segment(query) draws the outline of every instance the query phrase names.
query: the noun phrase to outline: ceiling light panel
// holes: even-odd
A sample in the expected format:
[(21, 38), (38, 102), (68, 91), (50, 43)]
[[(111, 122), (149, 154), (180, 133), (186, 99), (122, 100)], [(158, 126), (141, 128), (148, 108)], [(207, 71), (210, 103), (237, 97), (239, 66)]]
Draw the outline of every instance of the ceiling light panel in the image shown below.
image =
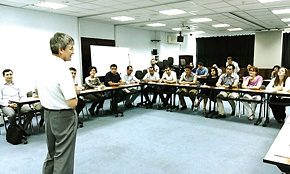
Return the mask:
[(124, 22), (125, 21), (129, 21), (134, 20), (136, 19), (131, 17), (125, 16), (119, 16), (115, 17), (111, 17), (111, 19)]
[(172, 30), (177, 31), (181, 31), (183, 29), (179, 28), (172, 28)]
[(290, 22), (290, 18), (285, 18), (280, 20), (284, 21), (282, 22)]
[(226, 30), (230, 31), (242, 31), (244, 29), (240, 28), (231, 28)]
[(231, 25), (227, 24), (214, 24), (216, 25), (211, 25), (216, 28), (225, 27), (229, 27)]
[(152, 24), (147, 24), (147, 26), (156, 27), (166, 26), (166, 24), (158, 23), (150, 23)]
[(258, 0), (259, 2), (264, 3), (268, 3), (273, 2), (280, 1), (282, 0)]
[(59, 9), (64, 8), (69, 6), (66, 5), (57, 3), (49, 2), (45, 1), (47, 2), (42, 2), (34, 4), (34, 6), (35, 6), (51, 9)]
[(169, 9), (171, 10), (167, 10), (159, 11), (159, 13), (167, 15), (171, 15), (169, 16), (173, 15), (176, 15), (185, 14), (186, 12), (182, 10), (176, 9)]
[(191, 22), (197, 22), (195, 23), (202, 22), (209, 22), (213, 20), (209, 18), (197, 18), (195, 19), (190, 19)]
[(290, 9), (282, 9), (280, 10), (273, 10), (271, 11), (275, 14), (289, 14), (290, 13)]

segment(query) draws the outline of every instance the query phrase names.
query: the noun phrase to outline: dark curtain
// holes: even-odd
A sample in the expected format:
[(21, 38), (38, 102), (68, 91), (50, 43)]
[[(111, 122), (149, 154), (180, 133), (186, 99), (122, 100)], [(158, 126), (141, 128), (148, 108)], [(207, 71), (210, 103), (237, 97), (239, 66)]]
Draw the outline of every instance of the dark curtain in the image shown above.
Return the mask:
[(115, 46), (115, 40), (98, 39), (92, 38), (87, 38), (81, 37), (81, 46), (82, 60), (83, 78), (83, 82), (85, 78), (85, 77), (89, 76), (88, 68), (91, 66), (91, 54), (90, 47), (91, 45), (106, 46)]
[(290, 67), (290, 33), (284, 33), (283, 36), (282, 52), (282, 66), (283, 66), (289, 69)]
[(254, 43), (255, 35), (246, 35), (244, 36), (230, 36), (220, 37), (198, 38), (196, 40), (197, 62), (203, 62), (204, 66), (209, 67), (216, 63), (219, 67), (225, 67), (227, 57), (231, 56), (239, 65), (240, 68), (245, 68), (249, 64), (253, 64), (254, 50)]

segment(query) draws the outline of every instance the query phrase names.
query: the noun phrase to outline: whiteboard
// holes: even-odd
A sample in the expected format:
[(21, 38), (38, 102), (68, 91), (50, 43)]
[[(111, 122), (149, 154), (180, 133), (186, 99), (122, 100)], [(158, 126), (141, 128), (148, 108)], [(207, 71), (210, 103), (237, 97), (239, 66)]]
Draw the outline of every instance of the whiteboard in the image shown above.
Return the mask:
[(130, 66), (130, 60), (129, 53), (130, 49), (125, 47), (118, 47), (98, 46), (92, 45), (90, 46), (91, 52), (91, 58), (92, 66), (96, 67), (98, 72), (97, 72), (96, 76), (105, 76), (108, 71), (109, 73), (110, 69), (110, 65), (112, 64), (116, 64), (117, 66), (117, 72), (121, 74), (121, 78), (126, 73), (126, 69), (129, 64)]

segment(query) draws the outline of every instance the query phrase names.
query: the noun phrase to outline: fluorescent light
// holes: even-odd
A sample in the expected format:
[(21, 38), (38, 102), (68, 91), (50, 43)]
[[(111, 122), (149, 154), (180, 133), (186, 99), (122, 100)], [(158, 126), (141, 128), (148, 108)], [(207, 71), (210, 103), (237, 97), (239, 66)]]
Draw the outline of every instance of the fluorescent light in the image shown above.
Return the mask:
[(179, 31), (183, 30), (180, 28), (172, 28), (172, 30)]
[(264, 3), (273, 2), (278, 1), (282, 1), (280, 0), (258, 0), (259, 2)]
[(190, 21), (195, 22), (207, 22), (212, 21), (212, 19), (206, 18), (198, 18), (194, 19), (190, 19)]
[(185, 11), (177, 9), (169, 9), (171, 10), (166, 10), (160, 11), (158, 12), (166, 15), (177, 15), (187, 13)]
[(244, 29), (240, 28), (231, 28), (226, 30), (230, 31), (242, 31)]
[(45, 1), (47, 2), (42, 2), (34, 4), (34, 6), (42, 7), (45, 8), (54, 9), (58, 9), (68, 7), (67, 5), (57, 3), (49, 2)]
[(290, 20), (290, 18), (289, 18), (280, 19), (284, 22), (289, 22)]
[(124, 16), (119, 16), (115, 17), (111, 17), (111, 19), (121, 21), (128, 21), (135, 20), (135, 18)]
[(153, 23), (151, 24), (147, 24), (147, 26), (156, 27), (166, 26), (166, 24), (158, 23)]
[(206, 32), (203, 31), (197, 31), (193, 32), (189, 32), (192, 34), (202, 34)]
[(290, 26), (290, 24), (287, 25)]
[(282, 9), (280, 10), (273, 10), (271, 11), (275, 14), (286, 14), (290, 13), (290, 9)]
[(218, 28), (223, 27), (227, 27), (231, 25), (227, 24), (216, 24), (211, 26)]

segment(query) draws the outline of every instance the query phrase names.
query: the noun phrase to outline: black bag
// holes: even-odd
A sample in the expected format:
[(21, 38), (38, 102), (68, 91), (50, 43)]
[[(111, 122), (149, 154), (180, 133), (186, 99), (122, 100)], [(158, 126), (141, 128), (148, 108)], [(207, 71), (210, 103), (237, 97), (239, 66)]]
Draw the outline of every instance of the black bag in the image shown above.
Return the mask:
[(19, 126), (17, 125), (9, 125), (9, 126), (6, 133), (6, 138), (7, 142), (8, 142), (14, 145), (21, 144), (22, 142), (23, 136), (23, 132)]

